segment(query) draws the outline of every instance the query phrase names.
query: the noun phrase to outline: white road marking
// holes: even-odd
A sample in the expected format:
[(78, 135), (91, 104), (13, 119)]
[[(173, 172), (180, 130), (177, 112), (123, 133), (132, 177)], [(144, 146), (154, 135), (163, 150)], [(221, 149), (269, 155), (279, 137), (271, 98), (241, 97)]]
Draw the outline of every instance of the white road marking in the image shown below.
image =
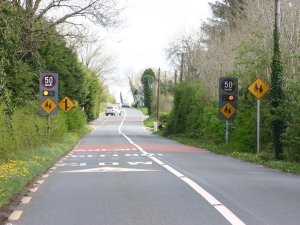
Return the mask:
[(100, 165), (98, 166), (110, 166), (108, 165), (113, 166), (117, 166), (120, 164), (117, 162), (103, 162), (98, 164)]
[(160, 170), (142, 169), (129, 168), (115, 167), (100, 167), (102, 168), (97, 167), (99, 168), (94, 168), (79, 170), (63, 171), (59, 173), (93, 173), (98, 172), (102, 173), (107, 172), (159, 172)]
[(49, 176), (49, 174), (45, 174), (41, 177), (46, 178), (50, 177)]
[(38, 187), (33, 188), (29, 189), (29, 191), (34, 193), (38, 191)]
[(126, 110), (123, 110), (125, 114), (118, 128), (119, 134), (122, 134), (121, 128), (125, 120), (127, 115)]
[(22, 203), (23, 204), (27, 204), (31, 201), (32, 197), (23, 197), (21, 201)]
[(152, 165), (152, 161), (149, 161), (145, 162), (126, 162), (130, 165), (140, 165), (138, 164), (147, 165)]
[(39, 184), (43, 184), (44, 182), (44, 180), (38, 180), (37, 183)]
[(54, 164), (58, 167), (61, 167), (66, 165), (66, 163), (62, 163), (58, 164)]
[(14, 221), (18, 220), (21, 216), (23, 212), (24, 211), (13, 211), (13, 213), (11, 213), (8, 219), (8, 220), (13, 221)]
[[(225, 206), (214, 197), (208, 192), (195, 182), (193, 181), (189, 178), (185, 176), (170, 166), (144, 151), (143, 148), (133, 142), (130, 138), (125, 135), (127, 134), (122, 133), (123, 136), (133, 145), (139, 150), (143, 153), (146, 154), (152, 160), (166, 169), (184, 182), (192, 188), (199, 194), (211, 205), (231, 224), (234, 225), (247, 225), (241, 220)], [(121, 128), (118, 129), (121, 130)]]

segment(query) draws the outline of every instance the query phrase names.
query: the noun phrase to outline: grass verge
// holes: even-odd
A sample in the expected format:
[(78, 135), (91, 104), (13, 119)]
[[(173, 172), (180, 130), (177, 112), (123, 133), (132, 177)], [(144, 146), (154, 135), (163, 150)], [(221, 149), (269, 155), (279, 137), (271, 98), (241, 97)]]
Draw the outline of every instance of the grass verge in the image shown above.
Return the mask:
[(73, 146), (77, 144), (79, 139), (79, 135), (71, 134), (67, 134), (60, 142), (54, 143), (49, 146), (44, 146), (40, 148), (28, 150), (24, 150), (22, 154), (15, 156), (15, 159), (4, 162), (0, 162), (0, 207), (1, 207), (9, 203), (14, 196), (23, 191), (30, 182), (51, 167), (58, 159), (71, 150)]

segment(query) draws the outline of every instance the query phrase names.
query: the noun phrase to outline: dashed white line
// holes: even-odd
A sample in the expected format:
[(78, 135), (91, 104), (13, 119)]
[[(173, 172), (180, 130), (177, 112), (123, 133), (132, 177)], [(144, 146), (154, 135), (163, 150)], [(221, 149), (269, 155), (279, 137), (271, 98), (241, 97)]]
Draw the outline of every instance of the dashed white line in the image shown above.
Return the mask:
[(13, 221), (19, 220), (19, 219), (21, 216), (23, 212), (24, 211), (13, 211), (10, 215), (8, 219), (8, 220)]
[(49, 177), (49, 174), (45, 174), (42, 176), (44, 179)]
[(29, 189), (29, 191), (34, 193), (37, 192), (38, 188), (39, 187), (37, 187)]
[(38, 180), (37, 183), (39, 184), (43, 184), (44, 182), (44, 180)]
[(26, 197), (28, 196), (24, 197), (23, 197), (21, 201), (22, 204), (27, 204), (31, 201), (32, 197)]

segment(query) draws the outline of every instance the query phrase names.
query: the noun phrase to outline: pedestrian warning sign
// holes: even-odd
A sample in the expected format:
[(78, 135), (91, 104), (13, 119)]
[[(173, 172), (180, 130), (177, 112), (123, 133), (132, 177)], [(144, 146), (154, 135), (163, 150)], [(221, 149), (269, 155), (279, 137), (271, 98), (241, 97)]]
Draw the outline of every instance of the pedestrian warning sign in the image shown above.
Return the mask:
[(236, 110), (230, 103), (228, 103), (224, 105), (220, 110), (220, 111), (223, 115), (224, 116), (228, 119), (232, 119), (230, 118), (235, 114)]
[(50, 98), (48, 98), (44, 100), (40, 106), (45, 112), (49, 114), (56, 108), (56, 103)]
[(249, 86), (248, 90), (258, 99), (262, 98), (269, 90), (270, 89), (269, 86), (260, 79), (259, 78), (253, 82), (252, 85)]

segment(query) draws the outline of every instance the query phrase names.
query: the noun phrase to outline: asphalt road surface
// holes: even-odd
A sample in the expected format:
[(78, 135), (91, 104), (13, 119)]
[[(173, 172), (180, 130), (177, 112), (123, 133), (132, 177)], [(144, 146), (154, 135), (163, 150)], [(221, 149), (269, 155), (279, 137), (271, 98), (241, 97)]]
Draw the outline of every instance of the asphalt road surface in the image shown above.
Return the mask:
[(11, 215), (7, 223), (11, 225), (226, 225), (230, 224), (239, 225), (300, 225), (300, 177), (265, 168), (260, 166), (214, 154), (207, 151), (183, 145), (165, 138), (150, 134), (145, 131), (142, 124), (143, 115), (135, 109), (123, 109), (122, 116), (108, 117), (88, 135), (81, 139), (77, 146), (64, 158), (59, 161), (36, 185)]

